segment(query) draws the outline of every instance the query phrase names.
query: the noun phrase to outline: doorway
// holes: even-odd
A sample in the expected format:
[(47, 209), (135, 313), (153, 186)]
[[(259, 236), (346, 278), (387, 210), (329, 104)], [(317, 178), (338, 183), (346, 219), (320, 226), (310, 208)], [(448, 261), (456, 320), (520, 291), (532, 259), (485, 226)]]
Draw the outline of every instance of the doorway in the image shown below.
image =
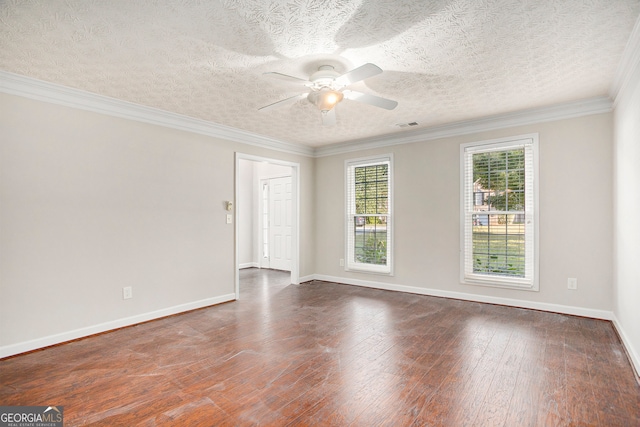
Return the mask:
[(236, 153), (235, 192), (235, 251), (236, 259), (235, 288), (236, 298), (239, 298), (239, 269), (252, 267), (276, 269), (290, 272), (291, 284), (299, 284), (299, 164), (256, 156)]

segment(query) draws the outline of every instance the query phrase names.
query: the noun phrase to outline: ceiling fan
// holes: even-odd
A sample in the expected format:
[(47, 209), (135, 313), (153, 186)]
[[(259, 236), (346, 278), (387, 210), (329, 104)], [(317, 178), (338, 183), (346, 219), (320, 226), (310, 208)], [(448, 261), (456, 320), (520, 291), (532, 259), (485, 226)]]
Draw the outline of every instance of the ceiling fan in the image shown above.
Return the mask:
[(262, 111), (287, 105), (305, 98), (318, 107), (322, 114), (322, 125), (334, 125), (336, 120), (334, 107), (345, 98), (389, 110), (393, 109), (399, 104), (395, 101), (377, 96), (347, 89), (349, 85), (382, 73), (382, 69), (370, 62), (343, 74), (338, 74), (332, 65), (322, 65), (310, 76), (308, 80), (276, 72), (270, 72), (262, 73), (266, 76), (303, 85), (309, 88), (309, 91), (273, 103), (260, 108)]

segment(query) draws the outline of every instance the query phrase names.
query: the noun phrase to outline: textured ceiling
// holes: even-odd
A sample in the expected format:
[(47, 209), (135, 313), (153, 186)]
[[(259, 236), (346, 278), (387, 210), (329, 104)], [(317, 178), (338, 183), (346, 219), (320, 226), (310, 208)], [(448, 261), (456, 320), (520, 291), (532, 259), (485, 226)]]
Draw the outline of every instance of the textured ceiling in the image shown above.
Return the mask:
[[(229, 126), (285, 141), (314, 147), (405, 131), (397, 123), (418, 122), (414, 129), (598, 96), (606, 96), (640, 10), (640, 0), (398, 0), (376, 1), (332, 0), (49, 0), (0, 0), (0, 69), (22, 75)], [(353, 89), (396, 100), (400, 103), (393, 112), (345, 99), (336, 107), (337, 126), (322, 126), (318, 109), (304, 99), (282, 108), (259, 112), (257, 108), (300, 93), (305, 87), (261, 75), (271, 70), (307, 79), (321, 64), (331, 64), (341, 73), (369, 62), (379, 65), (385, 72), (353, 85)]]

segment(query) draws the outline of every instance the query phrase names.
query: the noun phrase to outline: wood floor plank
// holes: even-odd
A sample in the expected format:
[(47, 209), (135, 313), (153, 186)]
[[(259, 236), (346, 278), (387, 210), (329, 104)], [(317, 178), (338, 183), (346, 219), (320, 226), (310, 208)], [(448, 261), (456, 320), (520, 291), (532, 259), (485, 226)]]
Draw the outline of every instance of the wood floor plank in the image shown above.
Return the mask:
[(491, 384), (484, 396), (483, 404), (474, 422), (475, 425), (503, 425), (507, 417), (509, 407), (510, 407), (517, 381), (518, 375), (521, 371), (521, 365), (527, 345), (526, 338), (518, 334), (512, 334), (508, 344), (509, 351), (505, 351), (500, 362), (500, 369), (497, 369), (491, 380)]
[(540, 373), (540, 367), (543, 366), (546, 349), (545, 340), (539, 341), (530, 339), (527, 343), (527, 347), (524, 353), (520, 369), (515, 387), (513, 391), (508, 413), (504, 425), (507, 426), (533, 427), (539, 425), (544, 425), (542, 421), (538, 419), (538, 414), (537, 405), (542, 399), (544, 377)]
[(551, 425), (556, 426), (562, 424), (563, 420), (568, 420), (566, 374), (564, 356), (564, 346), (563, 342), (558, 342), (562, 337), (552, 333), (546, 343), (546, 350), (544, 362), (538, 373), (543, 379), (541, 386), (542, 392), (538, 407), (538, 419), (544, 421), (545, 425)]
[(330, 426), (491, 426), (640, 426), (640, 388), (611, 322), (500, 306), (320, 282), (290, 285), (286, 272), (250, 269), (241, 271), (241, 300), (149, 322), (0, 361), (0, 403), (4, 405), (64, 405), (65, 426), (97, 425), (102, 426), (255, 426), (315, 425)]

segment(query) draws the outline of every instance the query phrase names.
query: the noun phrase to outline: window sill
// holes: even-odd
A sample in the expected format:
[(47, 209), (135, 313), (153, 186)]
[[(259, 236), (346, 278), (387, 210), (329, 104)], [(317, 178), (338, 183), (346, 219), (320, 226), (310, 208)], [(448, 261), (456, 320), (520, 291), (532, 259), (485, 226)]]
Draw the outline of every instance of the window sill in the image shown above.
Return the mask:
[(477, 286), (493, 287), (507, 289), (520, 290), (538, 292), (539, 288), (536, 284), (529, 281), (513, 281), (508, 278), (496, 277), (480, 277), (475, 276), (471, 277), (465, 277), (461, 279), (461, 284)]
[(345, 266), (345, 271), (350, 272), (371, 274), (385, 276), (393, 276), (393, 272), (386, 269), (363, 268), (359, 268), (351, 266), (351, 267), (347, 266), (346, 268)]

